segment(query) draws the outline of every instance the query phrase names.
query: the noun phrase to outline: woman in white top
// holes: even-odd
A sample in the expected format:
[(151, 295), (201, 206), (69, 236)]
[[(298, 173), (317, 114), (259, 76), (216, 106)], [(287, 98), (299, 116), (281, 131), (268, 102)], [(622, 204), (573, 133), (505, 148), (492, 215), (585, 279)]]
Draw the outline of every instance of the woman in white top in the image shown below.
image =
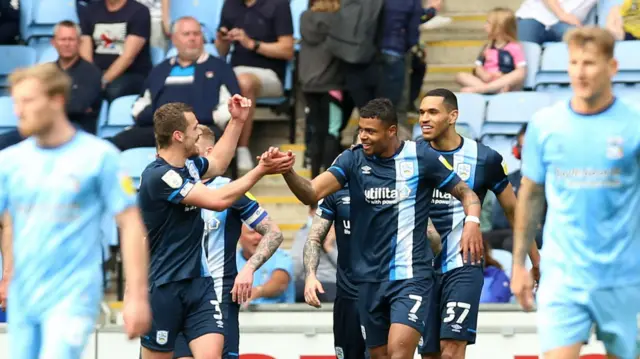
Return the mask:
[(524, 0), (521, 6), (516, 12), (518, 31), (518, 41), (531, 42), (541, 44), (545, 42), (555, 42), (562, 41), (563, 34), (570, 28), (583, 25), (594, 8), (598, 0)]

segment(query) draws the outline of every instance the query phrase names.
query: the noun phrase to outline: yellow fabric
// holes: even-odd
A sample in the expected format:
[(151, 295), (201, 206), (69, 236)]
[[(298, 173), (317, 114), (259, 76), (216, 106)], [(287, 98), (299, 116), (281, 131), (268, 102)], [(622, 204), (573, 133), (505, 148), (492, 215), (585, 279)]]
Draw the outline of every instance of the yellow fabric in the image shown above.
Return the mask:
[(623, 21), (623, 28), (625, 32), (630, 34), (636, 38), (640, 39), (640, 0), (624, 0), (624, 2), (621, 6), (621, 13)]

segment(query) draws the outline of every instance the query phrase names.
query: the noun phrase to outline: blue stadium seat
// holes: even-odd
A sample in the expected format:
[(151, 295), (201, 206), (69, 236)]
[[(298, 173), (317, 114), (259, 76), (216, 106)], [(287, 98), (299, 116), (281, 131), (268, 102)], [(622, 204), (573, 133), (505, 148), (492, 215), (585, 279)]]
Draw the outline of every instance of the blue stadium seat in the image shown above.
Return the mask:
[(307, 0), (291, 0), (290, 5), (292, 17), (293, 29), (294, 33), (293, 34), (296, 41), (301, 39), (300, 26), (300, 19), (303, 12), (307, 10), (309, 1)]
[(12, 97), (4, 96), (0, 98), (0, 133), (3, 133), (12, 130), (16, 128), (18, 123), (18, 119), (14, 113)]
[(459, 116), (457, 122), (460, 125), (466, 125), (470, 128), (473, 138), (479, 138), (481, 134), (483, 123), (485, 118), (486, 106), (486, 102), (485, 97), (479, 94), (465, 93), (455, 93), (458, 100)]
[(224, 0), (209, 0), (207, 1), (193, 0), (170, 1), (170, 9), (171, 23), (173, 23), (180, 18), (186, 16), (191, 16), (197, 19), (203, 26), (203, 34), (208, 42), (215, 40), (216, 33), (219, 26)]
[(568, 85), (570, 81), (567, 73), (569, 61), (568, 49), (565, 43), (557, 42), (559, 43), (549, 43), (544, 50), (541, 57), (540, 69), (537, 73), (535, 83), (536, 88), (539, 88), (550, 85)]
[(122, 165), (125, 172), (128, 175), (132, 178), (137, 189), (139, 187), (139, 183), (142, 172), (146, 168), (148, 164), (154, 161), (156, 157), (156, 148), (152, 147), (144, 147), (140, 148), (135, 148), (124, 151), (121, 154)]
[(598, 0), (597, 7), (597, 22), (600, 27), (606, 27), (606, 23), (608, 15), (612, 7), (617, 5), (621, 5), (623, 2), (623, 0)]
[(41, 64), (44, 63), (57, 61), (59, 56), (56, 49), (52, 46), (51, 45), (47, 46), (40, 47), (40, 51), (36, 51), (38, 52), (37, 59), (37, 63)]
[(0, 47), (0, 87), (8, 87), (7, 78), (12, 72), (18, 68), (31, 66), (36, 63), (36, 54), (35, 50), (29, 47), (20, 45), (5, 45)]
[[(204, 47), (205, 51), (206, 51), (210, 54), (216, 57), (220, 57), (216, 47), (214, 44), (205, 44)], [(168, 58), (172, 57), (177, 56), (177, 48), (173, 47), (169, 49), (164, 57), (164, 58)]]
[(78, 23), (78, 17), (76, 9), (76, 0), (39, 0), (37, 1), (30, 0), (26, 1), (21, 1), (21, 6), (27, 7), (20, 11), (26, 11), (32, 14), (27, 14), (22, 18), (28, 21), (24, 30), (22, 36), (29, 44), (33, 38), (45, 37), (52, 37), (55, 24), (64, 20), (70, 20)]
[(538, 92), (508, 92), (510, 93), (497, 94), (490, 99), (487, 106), (487, 114), (485, 122), (482, 129), (482, 135), (492, 134), (503, 135), (515, 135), (521, 127), (523, 123), (528, 122), (537, 111), (542, 108), (550, 105), (554, 102), (548, 93)]
[(110, 137), (130, 126), (134, 124), (134, 120), (131, 113), (133, 104), (139, 96), (135, 95), (130, 95), (118, 98), (113, 101), (109, 107), (107, 121), (106, 125), (100, 129), (100, 136), (105, 137)]
[(535, 43), (527, 42), (522, 42), (523, 47), (527, 64), (527, 74), (525, 79), (524, 88), (527, 89), (534, 89), (536, 80), (536, 75), (540, 67), (541, 52), (542, 52), (540, 45)]
[(165, 50), (159, 47), (151, 46), (150, 48), (152, 64), (154, 66), (162, 62), (165, 58)]
[(488, 135), (483, 137), (481, 142), (501, 154), (507, 165), (508, 173), (511, 173), (515, 171), (520, 168), (520, 161), (515, 158), (512, 153), (512, 148), (515, 143), (516, 137), (515, 135), (510, 136), (504, 135)]
[(619, 68), (617, 73), (613, 80), (614, 83), (635, 84), (640, 83), (640, 56), (638, 55), (640, 52), (640, 41), (617, 41), (615, 47), (615, 56), (618, 61)]
[(265, 97), (256, 99), (256, 104), (259, 106), (276, 108), (276, 112), (284, 113), (289, 117), (290, 125), (290, 142), (293, 143), (295, 142), (296, 129), (295, 100), (294, 77), (295, 73), (295, 60), (288, 61), (286, 70), (284, 88), (284, 95), (280, 97), (275, 97), (267, 98)]
[(107, 122), (109, 106), (107, 101), (103, 99), (101, 106), (98, 118), (98, 130), (107, 124)]

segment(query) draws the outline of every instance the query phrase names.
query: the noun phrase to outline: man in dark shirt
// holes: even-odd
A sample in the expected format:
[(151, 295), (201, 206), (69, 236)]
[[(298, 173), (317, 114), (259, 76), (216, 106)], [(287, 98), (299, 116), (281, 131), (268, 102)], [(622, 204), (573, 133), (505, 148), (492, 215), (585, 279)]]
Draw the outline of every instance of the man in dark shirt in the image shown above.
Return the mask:
[(20, 36), (20, 5), (18, 0), (0, 0), (0, 45), (10, 45), (17, 44)]
[(88, 61), (93, 62), (103, 71), (102, 80), (102, 85), (105, 90), (107, 100), (111, 101), (118, 97), (140, 93), (145, 78), (151, 68), (150, 46), (149, 42), (151, 30), (150, 9), (134, 0), (106, 0), (89, 4), (81, 13), (80, 21), (82, 30), (81, 56)]
[[(92, 64), (84, 60), (79, 56), (80, 30), (77, 24), (70, 21), (62, 21), (54, 27), (54, 36), (51, 42), (58, 52), (59, 58), (56, 63), (63, 70), (72, 78), (72, 86), (70, 96), (66, 106), (67, 115), (71, 122), (85, 131), (95, 135), (97, 128), (97, 120), (102, 100), (100, 80), (101, 76), (100, 70)], [(0, 150), (19, 142), (23, 139), (17, 130), (0, 135)]]
[(244, 97), (251, 99), (254, 104), (249, 122), (246, 124), (238, 145), (237, 156), (239, 170), (245, 171), (253, 167), (253, 160), (248, 148), (252, 127), (253, 112), (256, 98), (261, 97), (277, 97), (282, 96), (287, 61), (292, 59), (294, 55), (294, 46), (292, 16), (289, 1), (285, 0), (238, 0), (225, 2), (216, 39), (216, 46), (220, 55), (224, 58), (229, 53), (230, 45), (235, 44), (231, 62), (238, 77), (238, 81)]

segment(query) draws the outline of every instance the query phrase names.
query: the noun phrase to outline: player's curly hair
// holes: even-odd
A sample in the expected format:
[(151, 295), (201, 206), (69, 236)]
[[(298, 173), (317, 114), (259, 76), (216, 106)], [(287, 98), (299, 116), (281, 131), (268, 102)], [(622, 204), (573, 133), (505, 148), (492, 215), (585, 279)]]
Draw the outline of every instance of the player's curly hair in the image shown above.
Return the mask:
[(160, 149), (167, 148), (171, 143), (172, 138), (175, 131), (185, 132), (187, 127), (187, 121), (184, 113), (193, 113), (194, 111), (192, 107), (184, 103), (174, 102), (165, 104), (156, 110), (153, 117), (154, 131), (157, 147)]
[(359, 114), (361, 118), (372, 118), (378, 119), (388, 126), (396, 125), (397, 127), (398, 121), (397, 114), (395, 109), (392, 103), (389, 99), (385, 98), (377, 98), (370, 101), (364, 106), (359, 109)]

